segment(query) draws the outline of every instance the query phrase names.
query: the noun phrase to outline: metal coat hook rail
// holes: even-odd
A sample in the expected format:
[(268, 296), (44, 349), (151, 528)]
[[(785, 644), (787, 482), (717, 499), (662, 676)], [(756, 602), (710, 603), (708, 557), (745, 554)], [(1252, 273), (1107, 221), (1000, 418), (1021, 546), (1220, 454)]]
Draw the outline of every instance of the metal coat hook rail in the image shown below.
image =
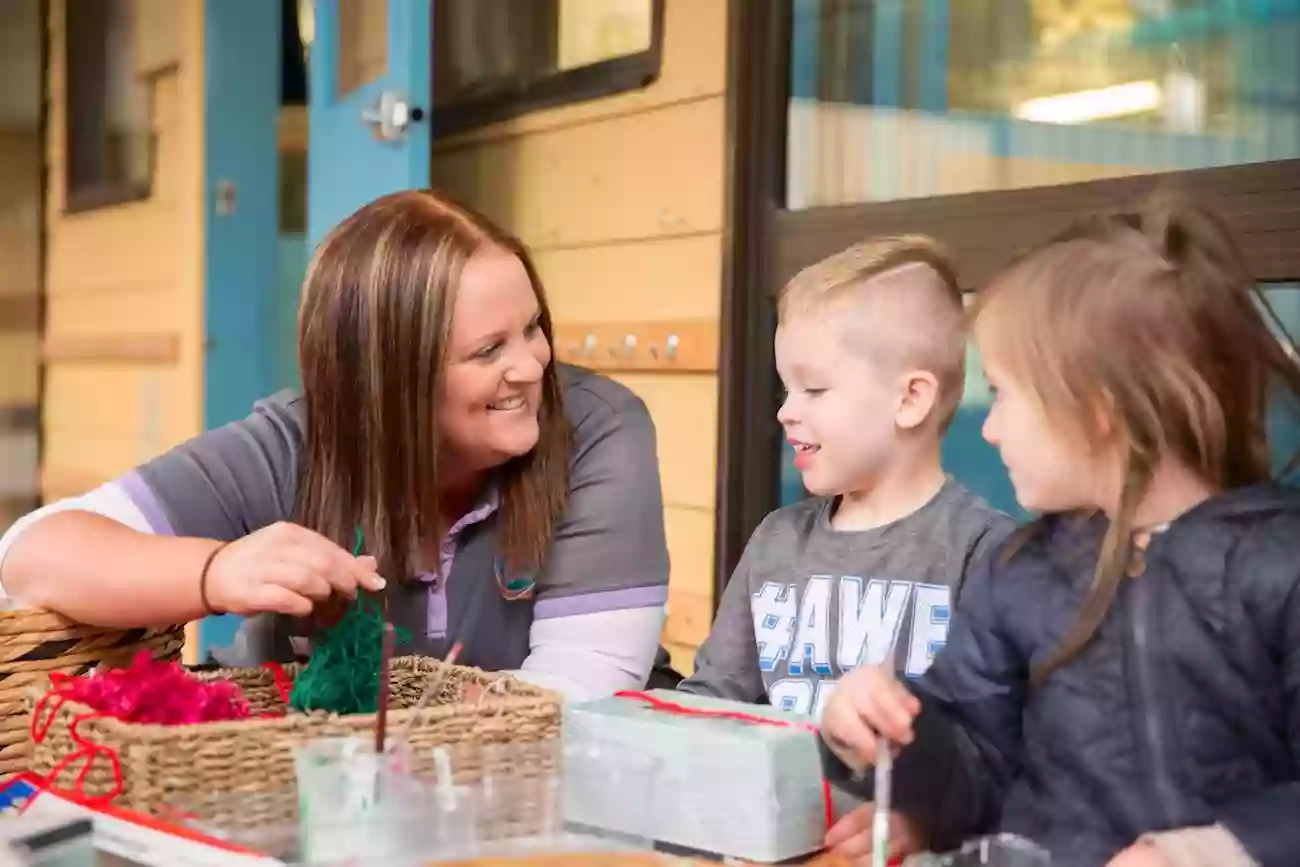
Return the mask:
[(657, 370), (687, 372), (714, 372), (718, 369), (718, 323), (707, 320), (670, 320), (662, 321), (580, 323), (557, 323), (555, 330), (555, 350), (559, 360), (596, 370), (616, 371)]

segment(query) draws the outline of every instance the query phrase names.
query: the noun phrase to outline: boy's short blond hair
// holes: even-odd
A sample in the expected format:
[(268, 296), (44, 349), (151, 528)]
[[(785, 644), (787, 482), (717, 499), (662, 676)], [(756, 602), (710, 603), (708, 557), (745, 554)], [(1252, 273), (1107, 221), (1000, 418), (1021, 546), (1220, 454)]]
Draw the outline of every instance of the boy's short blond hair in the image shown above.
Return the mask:
[(779, 325), (839, 305), (859, 327), (849, 329), (848, 345), (888, 363), (926, 370), (935, 376), (940, 386), (936, 406), (941, 434), (951, 424), (963, 394), (965, 371), (965, 329), (963, 301), (955, 270), (941, 246), (933, 239), (919, 234), (871, 239), (857, 244), (804, 269), (780, 289), (777, 300)]

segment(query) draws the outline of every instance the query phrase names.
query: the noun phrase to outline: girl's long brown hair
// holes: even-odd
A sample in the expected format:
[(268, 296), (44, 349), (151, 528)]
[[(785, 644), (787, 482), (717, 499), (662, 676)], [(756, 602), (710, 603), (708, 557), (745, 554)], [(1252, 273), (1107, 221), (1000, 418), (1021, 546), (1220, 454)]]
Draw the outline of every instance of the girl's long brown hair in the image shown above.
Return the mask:
[(1252, 277), (1227, 227), (1213, 214), (1169, 194), (1158, 194), (1135, 211), (1085, 220), (1016, 260), (981, 293), (973, 314), (982, 342), (1006, 362), (1011, 375), (1029, 387), (1051, 417), (1093, 449), (1102, 444), (1097, 415), (1104, 416), (1121, 451), (1122, 477), (1119, 502), (1101, 545), (1090, 591), (1073, 626), (1057, 648), (1030, 672), (1035, 684), (1083, 650), (1106, 615), (1134, 552), (1134, 514), (1160, 461), (1171, 458), (1195, 472), (1216, 491), (1246, 486), (1270, 479), (1271, 459), (1266, 427), (1269, 397), (1285, 396), (1293, 412), (1300, 404), (1300, 368), (1289, 336)]
[[(517, 255), (529, 274), (540, 310), (540, 326), (548, 343), (553, 342), (552, 323), (543, 288), (528, 252), (519, 241), (464, 204), (433, 191), (406, 191), (385, 196), (361, 208), (330, 232), (317, 249), (306, 276), (299, 316), (299, 352), (306, 411), (305, 458), (297, 512), (301, 523), (351, 551), (358, 532), (364, 536), (365, 552), (377, 558), (381, 575), (400, 581), (413, 575), (413, 558), (421, 547), (434, 550), (445, 531), (439, 509), (439, 465), (443, 446), (437, 422), (456, 289), (464, 264), (478, 251), (495, 247)], [(554, 363), (544, 371), (538, 445), (498, 469), (495, 480), (500, 497), (499, 544), (505, 563), (515, 572), (539, 569), (567, 500), (570, 433)]]

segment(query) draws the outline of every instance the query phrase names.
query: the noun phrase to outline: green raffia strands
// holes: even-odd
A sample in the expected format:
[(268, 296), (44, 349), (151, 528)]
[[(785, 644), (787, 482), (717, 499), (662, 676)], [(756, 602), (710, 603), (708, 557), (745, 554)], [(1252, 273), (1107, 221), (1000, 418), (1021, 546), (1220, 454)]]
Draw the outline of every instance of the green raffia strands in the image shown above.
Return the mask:
[[(309, 661), (295, 681), (290, 697), (290, 708), (299, 711), (323, 711), (339, 714), (373, 713), (377, 711), (378, 679), (382, 653), (383, 636), (386, 622), (382, 606), (359, 591), (357, 598), (337, 623), (317, 636)], [(409, 641), (409, 632), (396, 630), (395, 638), (402, 643)], [(353, 556), (359, 556), (362, 549), (362, 537), (359, 530)]]

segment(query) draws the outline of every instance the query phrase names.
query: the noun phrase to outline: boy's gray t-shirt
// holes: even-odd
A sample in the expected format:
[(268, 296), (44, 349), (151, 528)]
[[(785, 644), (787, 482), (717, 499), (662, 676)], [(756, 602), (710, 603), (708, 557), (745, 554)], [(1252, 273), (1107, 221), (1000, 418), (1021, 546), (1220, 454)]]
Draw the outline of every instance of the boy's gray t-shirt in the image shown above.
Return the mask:
[(880, 664), (893, 648), (899, 675), (913, 679), (923, 674), (946, 639), (951, 613), (964, 578), (973, 565), (1009, 535), (1015, 523), (957, 482), (949, 479), (934, 498), (915, 512), (885, 526), (864, 531), (837, 531), (831, 527), (834, 498), (811, 498), (771, 513), (753, 534), (724, 593), (711, 633), (696, 655), (696, 672), (679, 687), (690, 692), (776, 706), (819, 717), (836, 679), (859, 664)]

